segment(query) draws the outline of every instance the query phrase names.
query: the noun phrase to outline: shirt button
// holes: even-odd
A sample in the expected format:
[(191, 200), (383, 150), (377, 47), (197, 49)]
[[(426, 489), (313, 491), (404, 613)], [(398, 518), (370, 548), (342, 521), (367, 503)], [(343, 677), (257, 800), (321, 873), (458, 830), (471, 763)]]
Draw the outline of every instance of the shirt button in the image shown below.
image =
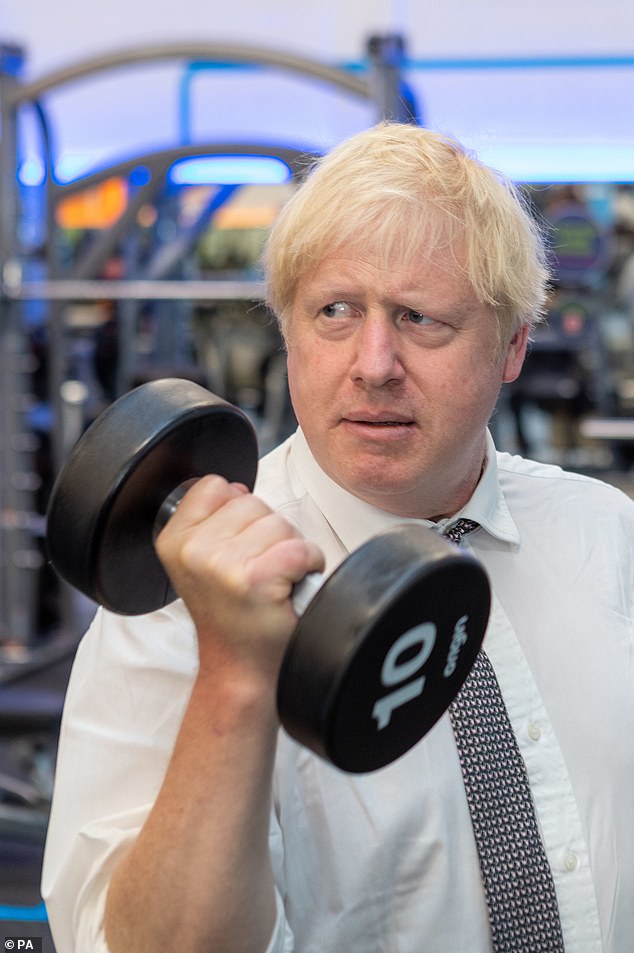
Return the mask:
[(565, 870), (569, 872), (575, 871), (578, 865), (579, 861), (577, 854), (571, 850), (566, 850), (563, 857), (563, 865)]
[(535, 742), (541, 738), (541, 729), (539, 725), (535, 723), (530, 723), (528, 727), (528, 735), (531, 740)]

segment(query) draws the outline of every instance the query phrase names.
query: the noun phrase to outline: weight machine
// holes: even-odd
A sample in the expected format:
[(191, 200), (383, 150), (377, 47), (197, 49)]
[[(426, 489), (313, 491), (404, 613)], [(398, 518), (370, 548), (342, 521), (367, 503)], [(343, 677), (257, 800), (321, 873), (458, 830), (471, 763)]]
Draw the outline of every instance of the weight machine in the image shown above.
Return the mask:
[[(32, 357), (25, 327), (25, 307), (34, 301), (45, 305), (48, 337), (48, 395), (52, 416), (51, 433), (53, 466), (58, 469), (78, 432), (77, 413), (63, 387), (66, 377), (65, 306), (105, 299), (118, 302), (260, 300), (262, 286), (257, 280), (239, 281), (171, 279), (159, 267), (141, 279), (103, 280), (99, 274), (115, 247), (133, 225), (139, 208), (161, 189), (166, 170), (179, 157), (228, 153), (270, 155), (283, 159), (294, 177), (300, 174), (307, 154), (283, 145), (180, 142), (166, 150), (132, 159), (66, 184), (58, 182), (49, 126), (42, 96), (109, 71), (168, 61), (203, 64), (207, 63), (262, 67), (323, 84), (370, 104), (376, 119), (413, 121), (415, 109), (411, 98), (405, 97), (400, 73), (405, 48), (401, 36), (373, 36), (367, 43), (367, 71), (359, 73), (280, 51), (241, 45), (205, 43), (162, 44), (113, 52), (82, 61), (31, 82), (21, 82), (24, 55), (20, 47), (0, 46), (0, 386), (0, 659), (6, 671), (19, 671), (39, 657), (46, 659), (52, 647), (39, 645), (37, 627), (38, 578), (45, 565), (42, 509), (37, 507), (38, 479), (33, 462), (37, 446), (27, 417), (32, 404)], [(58, 258), (54, 241), (56, 209), (65, 197), (114, 175), (127, 175), (142, 163), (150, 177), (139, 187), (115, 224), (104, 232), (68, 274)], [(20, 146), (18, 120), (25, 109), (33, 111), (41, 136), (44, 172), (44, 228), (46, 236), (40, 276), (32, 280), (19, 236), (21, 216), (17, 179)], [(61, 640), (78, 638), (78, 624), (68, 591), (61, 591)], [(214, 212), (208, 209), (198, 225), (202, 228)], [(126, 366), (119, 381), (119, 391), (125, 387)]]

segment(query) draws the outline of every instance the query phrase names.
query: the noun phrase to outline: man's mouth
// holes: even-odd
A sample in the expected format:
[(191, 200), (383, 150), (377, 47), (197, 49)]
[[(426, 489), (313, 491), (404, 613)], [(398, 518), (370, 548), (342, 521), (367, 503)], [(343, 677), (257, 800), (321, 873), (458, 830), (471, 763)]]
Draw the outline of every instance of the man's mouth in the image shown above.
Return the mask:
[(403, 421), (391, 421), (387, 420), (385, 421), (356, 421), (356, 422), (375, 427), (389, 427), (408, 426), (412, 423)]
[(391, 418), (380, 418), (362, 417), (357, 415), (346, 418), (347, 422), (355, 425), (372, 427), (377, 428), (387, 428), (410, 427), (415, 424), (411, 419)]

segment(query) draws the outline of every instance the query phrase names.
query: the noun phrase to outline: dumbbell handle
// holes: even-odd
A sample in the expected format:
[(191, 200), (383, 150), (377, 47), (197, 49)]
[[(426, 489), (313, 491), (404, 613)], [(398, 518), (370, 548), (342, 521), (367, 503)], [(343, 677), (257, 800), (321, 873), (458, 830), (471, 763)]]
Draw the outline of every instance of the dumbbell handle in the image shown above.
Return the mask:
[[(193, 478), (182, 483), (169, 493), (158, 510), (153, 527), (153, 538), (155, 542), (160, 533), (176, 510), (186, 493), (197, 480), (197, 478)], [(321, 587), (324, 581), (323, 574), (313, 572), (308, 574), (298, 583), (293, 586), (291, 597), (295, 611), (298, 616), (302, 615), (316, 593)]]
[(155, 543), (162, 530), (173, 515), (187, 492), (198, 480), (198, 478), (193, 478), (180, 484), (173, 490), (168, 495), (163, 501), (156, 515), (153, 526), (153, 539)]

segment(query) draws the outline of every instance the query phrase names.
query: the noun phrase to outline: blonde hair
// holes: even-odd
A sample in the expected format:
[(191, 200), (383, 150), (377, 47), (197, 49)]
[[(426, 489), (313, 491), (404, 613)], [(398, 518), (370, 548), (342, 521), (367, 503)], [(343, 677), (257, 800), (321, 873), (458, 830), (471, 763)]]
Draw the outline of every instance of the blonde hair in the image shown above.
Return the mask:
[(382, 123), (348, 139), (315, 163), (305, 180), (283, 208), (270, 233), (264, 254), (268, 304), (277, 316), (283, 333), (293, 304), (298, 280), (343, 246), (379, 255), (386, 265), (396, 260), (407, 266), (422, 254), (447, 253), (449, 267), (463, 269), (479, 302), (492, 306), (497, 318), (500, 344), (508, 341), (520, 326), (537, 322), (543, 316), (549, 276), (544, 238), (521, 193), (505, 178), (480, 162), (457, 142), (429, 130), (409, 124)]

